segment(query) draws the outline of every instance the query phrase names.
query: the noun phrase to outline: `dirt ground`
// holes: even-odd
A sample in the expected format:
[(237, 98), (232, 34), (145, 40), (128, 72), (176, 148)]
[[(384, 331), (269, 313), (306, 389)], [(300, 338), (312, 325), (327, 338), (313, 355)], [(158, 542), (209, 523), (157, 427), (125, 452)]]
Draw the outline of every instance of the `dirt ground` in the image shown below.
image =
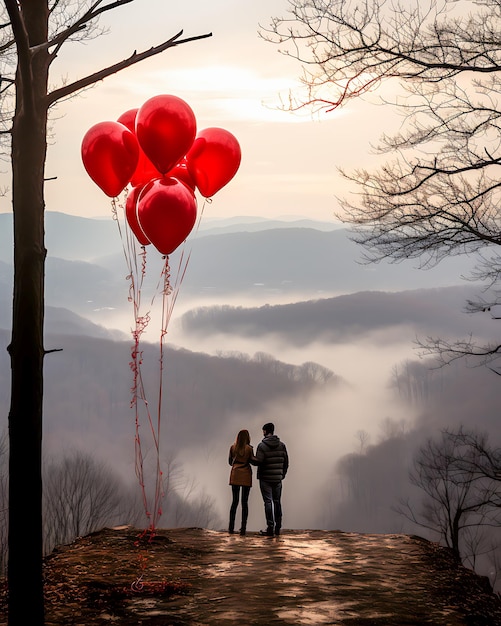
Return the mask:
[[(47, 626), (88, 626), (114, 624), (122, 626), (246, 625), (332, 624), (356, 626), (459, 625), (478, 626), (501, 626), (501, 599), (492, 593), (487, 581), (454, 562), (449, 551), (425, 540), (407, 535), (382, 535), (310, 530), (286, 531), (278, 538), (269, 538), (250, 533), (243, 537), (198, 528), (157, 530), (151, 535), (129, 527), (103, 530), (56, 549), (45, 561)], [(0, 599), (0, 625), (6, 624), (5, 583)]]

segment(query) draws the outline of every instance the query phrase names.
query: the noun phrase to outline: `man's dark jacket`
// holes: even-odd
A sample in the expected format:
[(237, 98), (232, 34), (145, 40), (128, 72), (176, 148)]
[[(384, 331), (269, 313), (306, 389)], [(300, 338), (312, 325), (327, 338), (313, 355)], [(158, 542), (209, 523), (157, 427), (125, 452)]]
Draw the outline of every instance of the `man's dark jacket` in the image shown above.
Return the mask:
[(268, 435), (259, 443), (256, 452), (257, 463), (258, 467), (257, 472), (257, 479), (268, 482), (279, 482), (286, 476), (289, 465), (289, 460), (287, 450), (285, 444), (275, 435)]

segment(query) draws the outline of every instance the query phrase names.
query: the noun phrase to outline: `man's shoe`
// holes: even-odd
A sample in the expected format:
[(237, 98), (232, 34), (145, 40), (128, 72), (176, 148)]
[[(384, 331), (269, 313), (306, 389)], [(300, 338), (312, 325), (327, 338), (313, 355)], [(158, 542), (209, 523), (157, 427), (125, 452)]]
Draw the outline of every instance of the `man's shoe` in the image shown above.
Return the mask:
[(265, 530), (260, 530), (259, 533), (262, 536), (273, 537), (274, 535), (274, 533), (272, 529), (269, 529)]
[(277, 536), (281, 535), (280, 534), (281, 529), (279, 527), (275, 527), (275, 535)]

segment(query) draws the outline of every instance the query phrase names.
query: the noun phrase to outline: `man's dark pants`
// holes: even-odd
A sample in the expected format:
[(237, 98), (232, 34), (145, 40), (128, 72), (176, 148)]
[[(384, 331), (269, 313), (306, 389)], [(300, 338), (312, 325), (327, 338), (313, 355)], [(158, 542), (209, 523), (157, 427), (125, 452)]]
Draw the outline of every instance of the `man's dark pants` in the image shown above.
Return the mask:
[(264, 503), (265, 514), (267, 527), (267, 532), (279, 534), (282, 523), (282, 510), (281, 503), (282, 483), (281, 481), (275, 482), (268, 482), (260, 479), (260, 488)]

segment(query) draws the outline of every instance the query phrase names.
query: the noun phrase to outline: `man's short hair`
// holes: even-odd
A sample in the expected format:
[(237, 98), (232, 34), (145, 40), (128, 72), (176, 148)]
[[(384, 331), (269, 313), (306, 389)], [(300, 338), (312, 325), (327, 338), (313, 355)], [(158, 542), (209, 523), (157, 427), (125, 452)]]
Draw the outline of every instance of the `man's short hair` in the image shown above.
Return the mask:
[(262, 429), (265, 433), (266, 434), (274, 434), (274, 430), (275, 428), (273, 423), (266, 423), (262, 428)]

